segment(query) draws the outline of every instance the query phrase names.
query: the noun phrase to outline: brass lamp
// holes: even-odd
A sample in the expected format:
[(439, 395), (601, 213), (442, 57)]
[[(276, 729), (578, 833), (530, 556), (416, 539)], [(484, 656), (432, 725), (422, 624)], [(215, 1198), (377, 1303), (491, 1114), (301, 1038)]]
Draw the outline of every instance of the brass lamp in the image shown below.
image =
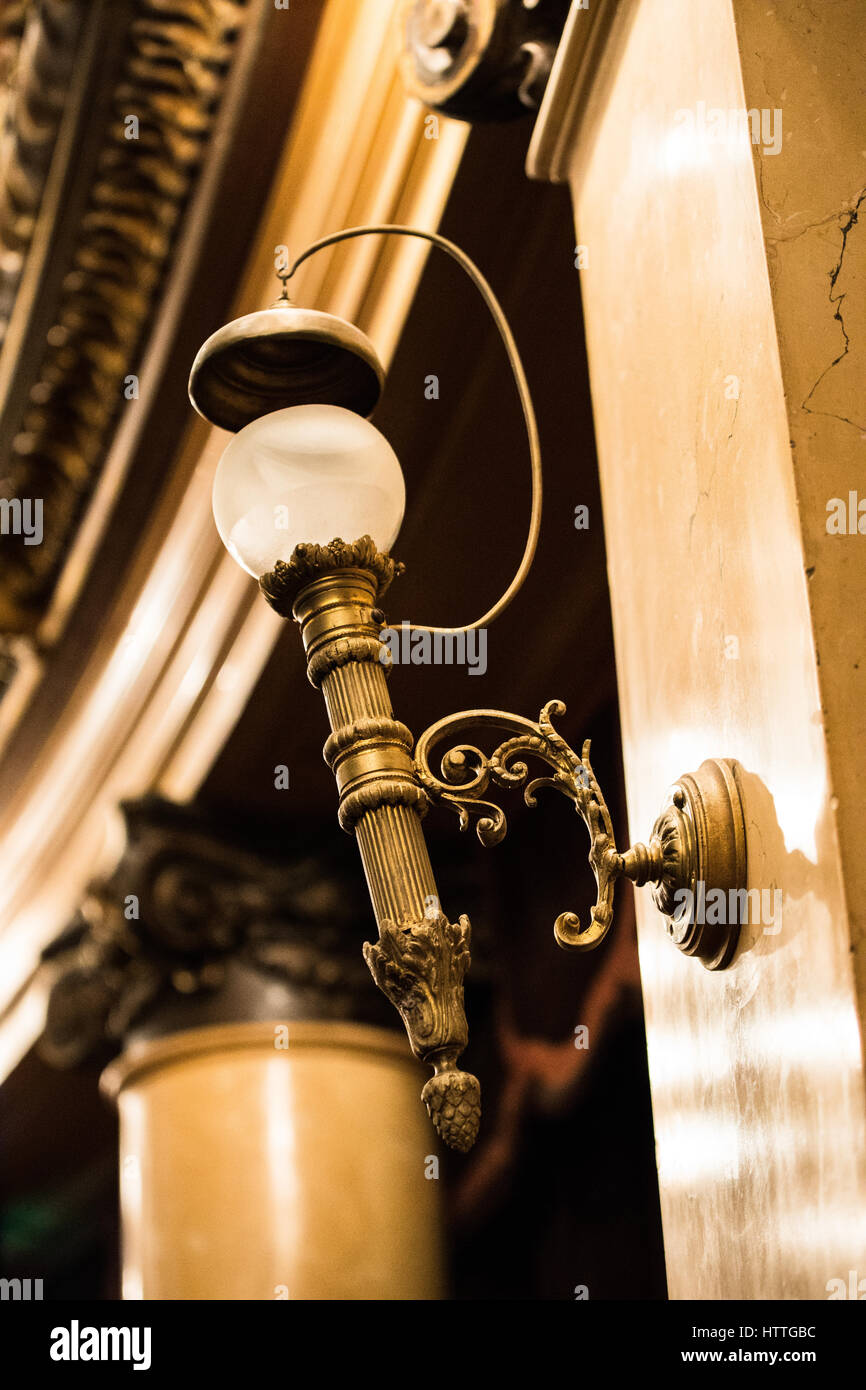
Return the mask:
[[(399, 463), (386, 439), (368, 421), (386, 378), (372, 344), (353, 324), (289, 303), (285, 284), (308, 256), (339, 241), (370, 233), (419, 237), (448, 252), (465, 269), (492, 312), (509, 356), (527, 427), (533, 486), (529, 534), (521, 563), (505, 594), (471, 628), (484, 627), (503, 611), (522, 584), (536, 549), (541, 509), (541, 462), (534, 411), (516, 345), (494, 293), (470, 258), (444, 236), (414, 228), (386, 225), (346, 229), (312, 244), (282, 276), (283, 294), (274, 306), (230, 323), (211, 336), (197, 354), (190, 377), (190, 400), (204, 418), (236, 433), (219, 462), (214, 485), (214, 512), (220, 535), (233, 557), (254, 577), (272, 608), (300, 624), (310, 682), (324, 695), (331, 729), (323, 754), (337, 781), (340, 825), (357, 836), (380, 939), (363, 950), (375, 981), (401, 1014), (414, 1054), (434, 1068), (421, 1094), (444, 1142), (465, 1152), (475, 1140), (481, 1116), (478, 1080), (456, 1066), (468, 1039), (462, 983), (470, 962), (470, 924), (464, 915), (453, 922), (441, 907), (420, 821), (432, 802), (453, 807), (464, 829), (474, 813), (482, 844), (498, 844), (507, 830), (504, 812), (487, 798), (491, 786), (524, 788), (530, 806), (540, 785), (552, 787), (570, 797), (590, 833), (589, 861), (597, 880), (597, 900), (585, 929), (573, 913), (562, 913), (554, 925), (558, 944), (581, 951), (598, 946), (611, 924), (614, 881), (623, 874), (638, 885), (650, 882), (674, 944), (713, 970), (728, 965), (738, 941), (738, 913), (719, 924), (706, 922), (694, 903), (714, 889), (737, 895), (746, 883), (745, 830), (736, 763), (711, 759), (674, 786), (646, 844), (617, 851), (608, 810), (590, 765), (588, 740), (578, 756), (552, 724), (565, 706), (551, 700), (536, 722), (503, 711), (478, 709), (449, 716), (428, 729), (414, 746), (411, 731), (394, 717), (388, 692), (389, 650), (383, 639), (382, 597), (403, 566), (389, 556), (404, 514), (405, 490)], [(435, 772), (433, 755), (475, 726), (509, 735), (490, 755), (466, 742), (445, 751)], [(527, 784), (529, 756), (542, 761), (549, 773)]]

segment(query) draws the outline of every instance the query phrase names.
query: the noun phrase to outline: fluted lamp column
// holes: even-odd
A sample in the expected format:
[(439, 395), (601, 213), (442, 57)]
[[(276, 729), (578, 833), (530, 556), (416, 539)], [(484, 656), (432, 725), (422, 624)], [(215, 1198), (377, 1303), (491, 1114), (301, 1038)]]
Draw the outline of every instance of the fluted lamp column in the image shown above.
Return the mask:
[(435, 1069), (421, 1093), (437, 1131), (449, 1146), (465, 1151), (475, 1142), (480, 1116), (480, 1089), (476, 1078), (455, 1065), (467, 1042), (462, 980), (469, 965), (470, 923), (465, 915), (453, 924), (442, 911), (421, 824), (428, 799), (413, 770), (411, 731), (393, 716), (379, 632), (383, 621), (378, 603), (399, 567), (366, 536), (354, 544), (298, 545), (289, 563), (279, 562), (259, 580), (265, 597), (279, 613), (292, 615), (301, 628), (310, 683), (323, 692), (332, 732), (324, 747), (324, 757), (335, 776), (339, 795), (339, 825), (356, 835), (379, 932), (378, 944), (364, 944), (364, 955), (375, 982), (400, 1012), (415, 1056)]
[(470, 925), (465, 915), (452, 922), (442, 909), (420, 822), (429, 802), (413, 768), (411, 732), (394, 717), (387, 685), (388, 649), (381, 640), (383, 595), (402, 567), (388, 555), (402, 520), (406, 495), (399, 463), (385, 438), (364, 417), (375, 403), (383, 374), (371, 344), (350, 324), (282, 302), (224, 327), (203, 346), (192, 369), (190, 395), (197, 409), (212, 422), (237, 432), (219, 462), (214, 484), (214, 514), (222, 539), (235, 559), (257, 579), (268, 603), (300, 626), (310, 681), (324, 696), (331, 729), (323, 754), (337, 781), (340, 825), (357, 838), (378, 928), (378, 943), (365, 945), (364, 955), (376, 983), (401, 1014), (414, 1055), (434, 1069), (421, 1094), (437, 1130), (447, 1144), (465, 1152), (475, 1141), (480, 1117), (480, 1085), (456, 1064), (467, 1042), (462, 980), (469, 965)]

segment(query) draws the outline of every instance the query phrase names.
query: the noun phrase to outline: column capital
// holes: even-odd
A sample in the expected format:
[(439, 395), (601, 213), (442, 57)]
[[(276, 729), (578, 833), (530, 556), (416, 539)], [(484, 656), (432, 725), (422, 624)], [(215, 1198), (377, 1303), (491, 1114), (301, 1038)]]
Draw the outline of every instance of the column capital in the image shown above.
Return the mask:
[(54, 1065), (74, 1066), (99, 1047), (171, 1033), (202, 1024), (270, 1018), (336, 1020), (391, 1025), (393, 1016), (369, 978), (360, 949), (367, 926), (360, 886), (331, 851), (299, 852), (287, 863), (248, 833), (239, 836), (226, 823), (154, 796), (122, 804), (127, 844), (111, 875), (93, 882), (73, 920), (43, 954), (44, 969), (53, 973), (41, 1052)]

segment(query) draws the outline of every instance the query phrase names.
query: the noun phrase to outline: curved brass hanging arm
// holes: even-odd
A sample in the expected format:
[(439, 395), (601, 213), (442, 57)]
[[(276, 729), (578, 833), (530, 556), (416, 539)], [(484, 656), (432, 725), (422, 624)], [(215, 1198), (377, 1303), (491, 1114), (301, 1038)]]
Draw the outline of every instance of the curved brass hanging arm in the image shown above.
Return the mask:
[[(739, 917), (707, 923), (700, 912), (701, 897), (712, 889), (728, 893), (742, 891), (746, 882), (745, 831), (735, 762), (707, 759), (696, 774), (685, 774), (672, 789), (647, 844), (638, 843), (621, 853), (616, 847), (610, 813), (590, 763), (590, 740), (585, 741), (579, 756), (553, 726), (553, 719), (565, 713), (565, 703), (553, 699), (544, 706), (537, 722), (500, 710), (480, 709), (451, 714), (429, 727), (418, 739), (414, 755), (415, 774), (432, 802), (452, 807), (464, 831), (475, 814), (478, 838), (487, 848), (501, 842), (508, 828), (504, 811), (487, 797), (492, 786), (511, 790), (523, 786), (525, 804), (534, 808), (538, 789), (551, 786), (571, 800), (590, 834), (589, 862), (597, 883), (597, 897), (585, 929), (574, 912), (563, 912), (555, 919), (554, 936), (560, 947), (582, 951), (593, 949), (605, 938), (613, 919), (613, 897), (616, 880), (623, 875), (639, 886), (652, 882), (655, 903), (668, 920), (667, 931), (681, 951), (698, 956), (709, 969), (727, 966), (738, 941)], [(493, 729), (511, 734), (488, 755), (470, 742), (458, 743), (440, 756), (441, 777), (433, 771), (433, 762), (442, 745), (473, 729)], [(549, 767), (551, 774), (531, 779), (525, 757), (534, 757)]]
[(438, 627), (426, 624), (407, 623), (407, 630), (451, 635), (487, 627), (508, 607), (524, 584), (535, 555), (540, 531), (542, 504), (542, 465), (540, 441), (534, 406), (524, 368), (510, 324), (492, 288), (472, 258), (458, 245), (439, 233), (417, 227), (385, 223), (345, 228), (327, 235), (308, 245), (286, 270), (277, 274), (283, 285), (283, 296), (287, 296), (287, 283), (306, 260), (317, 252), (347, 240), (369, 235), (389, 235), (420, 239), (445, 252), (461, 267), (479, 292), (494, 321), (507, 355), (524, 419), (529, 453), (531, 488), (530, 521), (523, 554), (516, 571), (504, 592), (479, 619), (454, 627)]

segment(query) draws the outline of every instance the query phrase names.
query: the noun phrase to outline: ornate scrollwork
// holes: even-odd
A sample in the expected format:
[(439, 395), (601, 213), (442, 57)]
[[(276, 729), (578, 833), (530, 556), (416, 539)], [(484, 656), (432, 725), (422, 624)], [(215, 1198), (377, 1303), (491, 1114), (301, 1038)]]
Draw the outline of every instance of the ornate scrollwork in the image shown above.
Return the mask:
[[(479, 816), (475, 827), (482, 845), (496, 845), (504, 838), (508, 824), (503, 810), (485, 797), (491, 784), (510, 790), (525, 785), (530, 772), (524, 756), (535, 757), (548, 766), (552, 774), (534, 778), (525, 786), (524, 799), (528, 806), (535, 806), (538, 789), (550, 786), (571, 799), (590, 834), (589, 862), (599, 888), (589, 927), (582, 929), (577, 915), (567, 911), (558, 916), (553, 929), (559, 945), (584, 951), (598, 946), (610, 927), (615, 879), (626, 870), (623, 857), (616, 849), (610, 814), (589, 760), (590, 740), (585, 740), (580, 757), (553, 727), (552, 719), (565, 713), (565, 704), (553, 699), (542, 708), (537, 724), (523, 717), (496, 710), (473, 710), (452, 715), (431, 726), (418, 740), (415, 755), (416, 775), (432, 801), (449, 805), (459, 816), (461, 829), (467, 829), (472, 813)], [(431, 769), (431, 756), (443, 741), (476, 726), (514, 732), (488, 756), (472, 744), (460, 744), (443, 754), (440, 780)]]
[[(589, 926), (582, 930), (577, 915), (565, 911), (556, 920), (553, 933), (560, 946), (585, 951), (601, 943), (611, 924), (616, 878), (628, 877), (637, 887), (652, 882), (654, 902), (667, 919), (668, 934), (683, 953), (697, 956), (709, 970), (722, 969), (730, 963), (737, 945), (740, 925), (739, 897), (722, 921), (705, 920), (700, 908), (701, 893), (742, 894), (747, 876), (745, 826), (737, 763), (728, 759), (707, 759), (695, 774), (685, 774), (675, 783), (646, 843), (637, 842), (621, 854), (616, 848), (610, 815), (589, 759), (590, 741), (586, 739), (579, 757), (552, 725), (552, 719), (565, 713), (565, 704), (555, 700), (544, 705), (537, 723), (500, 710), (467, 710), (442, 719), (420, 735), (415, 751), (415, 774), (431, 802), (450, 805), (465, 830), (476, 813), (478, 837), (486, 847), (500, 843), (508, 826), (502, 808), (485, 798), (491, 784), (504, 788), (522, 787), (530, 774), (522, 755), (534, 756), (548, 766), (552, 775), (533, 779), (525, 786), (524, 800), (534, 807), (539, 787), (553, 787), (572, 800), (590, 835), (589, 860), (598, 888)], [(430, 764), (435, 750), (467, 729), (481, 727), (512, 733), (489, 756), (470, 743), (457, 744), (441, 757), (441, 778), (435, 775)]]

